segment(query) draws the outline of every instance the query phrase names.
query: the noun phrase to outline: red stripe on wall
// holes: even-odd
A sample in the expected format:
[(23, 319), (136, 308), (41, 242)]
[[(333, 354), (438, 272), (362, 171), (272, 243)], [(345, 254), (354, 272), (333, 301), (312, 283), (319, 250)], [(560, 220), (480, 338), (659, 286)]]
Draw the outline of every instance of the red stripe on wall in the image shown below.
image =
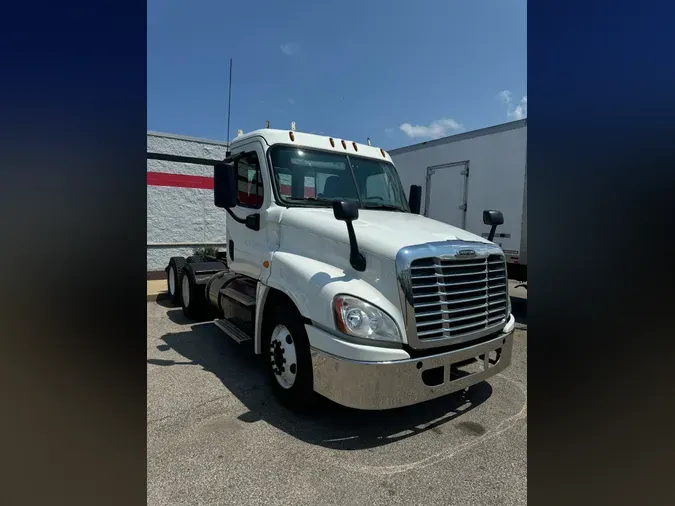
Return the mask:
[[(184, 188), (207, 189), (213, 190), (214, 186), (213, 177), (203, 176), (198, 176), (153, 172), (147, 172), (147, 184), (151, 186), (179, 187)], [(288, 196), (291, 194), (291, 185), (280, 185), (280, 190), (282, 194)], [(305, 187), (304, 192), (304, 197), (311, 197), (315, 196), (314, 187)], [(255, 195), (251, 195), (253, 201), (249, 202), (243, 199), (241, 201), (245, 203), (255, 203)]]
[(212, 190), (214, 186), (213, 177), (163, 173), (155, 172), (147, 172), (147, 184), (153, 186), (179, 187), (184, 188), (208, 189)]

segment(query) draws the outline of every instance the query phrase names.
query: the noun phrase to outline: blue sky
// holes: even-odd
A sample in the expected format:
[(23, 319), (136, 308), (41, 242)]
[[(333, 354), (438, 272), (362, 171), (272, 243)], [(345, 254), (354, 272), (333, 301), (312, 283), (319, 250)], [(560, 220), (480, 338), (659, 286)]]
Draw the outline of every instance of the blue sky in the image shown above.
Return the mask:
[(300, 130), (364, 142), (369, 136), (374, 144), (388, 149), (518, 119), (527, 115), (526, 0), (379, 0), (328, 2), (312, 0), (237, 2), (217, 0), (148, 0), (147, 71), (147, 127), (151, 130), (221, 140), (226, 138), (228, 76), (229, 58), (233, 58), (232, 108), (230, 139), (238, 129), (249, 131), (262, 127), (269, 119), (273, 128), (288, 128), (292, 119)]

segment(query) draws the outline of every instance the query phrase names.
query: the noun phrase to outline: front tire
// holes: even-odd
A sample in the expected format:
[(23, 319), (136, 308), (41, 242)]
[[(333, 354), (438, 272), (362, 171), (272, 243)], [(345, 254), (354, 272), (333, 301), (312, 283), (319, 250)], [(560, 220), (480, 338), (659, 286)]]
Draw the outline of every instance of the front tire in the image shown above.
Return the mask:
[(278, 399), (286, 406), (297, 411), (306, 411), (312, 408), (316, 400), (316, 395), (313, 388), (313, 375), (309, 342), (301, 316), (295, 307), (289, 303), (278, 305), (274, 310), (271, 319), (267, 325), (263, 337), (263, 350), (265, 354), (267, 374), (271, 387)]

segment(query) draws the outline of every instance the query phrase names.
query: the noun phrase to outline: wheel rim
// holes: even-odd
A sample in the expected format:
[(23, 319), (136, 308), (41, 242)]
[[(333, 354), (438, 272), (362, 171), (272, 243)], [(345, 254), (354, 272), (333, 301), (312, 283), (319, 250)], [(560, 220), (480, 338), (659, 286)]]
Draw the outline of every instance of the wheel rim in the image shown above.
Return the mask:
[(295, 341), (290, 332), (284, 325), (279, 325), (273, 330), (271, 338), (269, 354), (273, 373), (277, 381), (282, 388), (287, 389), (291, 388), (295, 381), (297, 373), (297, 357), (295, 345)]
[(170, 267), (169, 270), (168, 282), (169, 286), (169, 292), (172, 297), (175, 293), (175, 272), (173, 267)]
[(181, 291), (181, 296), (185, 307), (189, 307), (190, 301), (190, 291), (189, 280), (187, 276), (188, 275), (184, 275), (182, 282)]

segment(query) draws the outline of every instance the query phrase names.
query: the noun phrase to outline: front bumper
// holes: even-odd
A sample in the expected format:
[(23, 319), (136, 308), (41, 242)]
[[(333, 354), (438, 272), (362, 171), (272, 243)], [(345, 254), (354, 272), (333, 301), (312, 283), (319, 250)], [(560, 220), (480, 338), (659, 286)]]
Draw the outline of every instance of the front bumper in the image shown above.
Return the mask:
[[(505, 329), (486, 342), (456, 350), (426, 357), (384, 362), (369, 362), (345, 359), (314, 348), (311, 351), (315, 391), (337, 403), (349, 407), (367, 410), (380, 410), (407, 406), (443, 396), (469, 387), (499, 373), (511, 363), (514, 327), (512, 315)], [(485, 356), (472, 366), (479, 366), (477, 371), (461, 377), (451, 377), (451, 366), (479, 356)], [(442, 382), (433, 386), (426, 385), (421, 373), (434, 369), (434, 373), (441, 373), (436, 368), (442, 368)], [(490, 353), (500, 350), (499, 358), (494, 364), (489, 361)]]

